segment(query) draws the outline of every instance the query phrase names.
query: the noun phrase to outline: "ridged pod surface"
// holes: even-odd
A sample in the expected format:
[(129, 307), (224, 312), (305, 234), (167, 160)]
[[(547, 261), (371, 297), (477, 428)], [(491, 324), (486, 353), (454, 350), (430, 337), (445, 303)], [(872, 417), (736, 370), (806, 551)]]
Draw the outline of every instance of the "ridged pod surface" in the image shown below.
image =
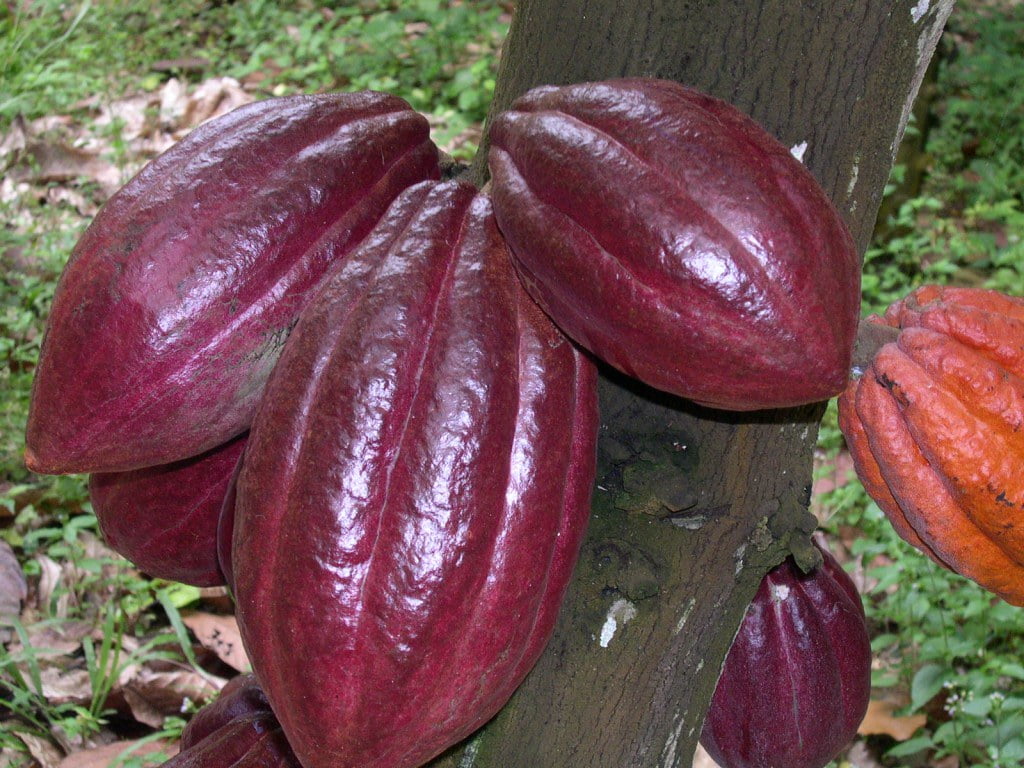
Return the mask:
[(163, 768), (302, 768), (292, 752), (254, 676), (244, 675), (235, 678), (226, 685), (218, 699), (200, 710), (184, 729), (181, 739), (181, 753), (163, 764)]
[(1012, 604), (1024, 606), (1024, 404), (1024, 300), (985, 290), (924, 285), (890, 307), (883, 318), (871, 318), (899, 330), (894, 340), (879, 347), (864, 370), (839, 399), (840, 425), (861, 481), (901, 537), (943, 565), (971, 579)]
[(489, 160), (495, 213), (528, 290), (568, 335), (620, 370), (652, 386), (712, 407), (740, 410), (781, 407), (827, 399), (845, 387), (859, 312), (860, 261), (845, 225), (807, 169), (762, 128), (728, 104), (671, 82), (651, 79), (624, 79), (531, 90), (492, 123)]
[(121, 471), (180, 461), (218, 446), (247, 429), (269, 372), (297, 315), (329, 270), (368, 233), (397, 194), (412, 184), (439, 176), (436, 149), (428, 138), (428, 123), (402, 100), (382, 93), (361, 93), (287, 97), (249, 104), (202, 126), (151, 163), (107, 202), (76, 246), (58, 284), (35, 377), (27, 431), (26, 465), (34, 471), (49, 473)]
[(232, 557), (239, 624), (254, 667), (295, 751), (306, 768), (414, 768), (467, 735), (494, 715), (533, 665), (549, 637), (586, 527), (596, 451), (596, 374), (594, 366), (565, 339), (523, 291), (512, 268), (486, 198), (469, 185), (453, 182), (415, 186), (397, 200), (378, 227), (304, 312), (285, 348), (253, 427), (237, 486)]
[(89, 480), (90, 498), (105, 540), (115, 550), (151, 576), (199, 586), (223, 585), (225, 581), (218, 562), (217, 537), (219, 520), (231, 477), (247, 442), (247, 434), (243, 435), (197, 457), (170, 464), (123, 472), (92, 474)]
[(701, 744), (722, 768), (823, 768), (856, 735), (870, 698), (871, 649), (862, 604), (854, 583), (830, 554), (822, 548), (823, 564), (809, 574), (802, 574), (790, 558), (765, 576), (745, 616), (725, 662), (703, 726)]

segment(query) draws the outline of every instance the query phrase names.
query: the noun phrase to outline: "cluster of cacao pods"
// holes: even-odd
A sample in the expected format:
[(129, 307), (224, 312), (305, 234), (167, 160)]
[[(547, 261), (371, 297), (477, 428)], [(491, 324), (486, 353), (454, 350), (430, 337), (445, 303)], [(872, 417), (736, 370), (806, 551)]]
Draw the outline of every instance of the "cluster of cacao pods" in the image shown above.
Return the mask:
[[(187, 740), (179, 765), (300, 764), (306, 768), (415, 768), (475, 730), (499, 709), (536, 661), (551, 632), (587, 524), (597, 429), (595, 356), (652, 386), (705, 405), (741, 410), (792, 406), (836, 395), (846, 383), (859, 305), (859, 264), (849, 233), (807, 170), (761, 128), (730, 106), (672, 82), (632, 79), (532, 90), (492, 123), (490, 194), (443, 175), (424, 119), (396, 97), (373, 93), (289, 97), (246, 106), (201, 127), (147, 167), (107, 203), (79, 242), (60, 280), (37, 370), (27, 434), (26, 465), (38, 472), (88, 472), (95, 511), (110, 543), (153, 575), (204, 585), (228, 582), (261, 693), (258, 699), (229, 693)], [(241, 763), (214, 758), (227, 739)]]

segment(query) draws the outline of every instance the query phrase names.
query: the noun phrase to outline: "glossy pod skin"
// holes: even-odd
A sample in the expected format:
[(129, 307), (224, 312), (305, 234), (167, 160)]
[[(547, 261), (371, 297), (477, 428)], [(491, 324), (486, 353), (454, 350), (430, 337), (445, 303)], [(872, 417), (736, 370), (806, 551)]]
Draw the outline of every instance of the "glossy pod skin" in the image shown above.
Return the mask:
[(232, 557), (239, 626), (254, 667), (295, 751), (306, 768), (415, 768), (472, 732), (495, 714), (536, 661), (550, 634), (586, 528), (596, 452), (596, 367), (567, 341), (521, 289), (484, 196), (468, 185), (452, 182), (415, 186), (398, 199), (381, 223), (302, 315), (268, 384), (267, 395), (254, 423), (237, 486)]
[(216, 586), (226, 583), (219, 565), (217, 546), (218, 524), (230, 480), (246, 444), (248, 434), (244, 434), (198, 457), (166, 465), (123, 472), (92, 474), (89, 480), (90, 498), (104, 538), (109, 546), (151, 576), (199, 586)]
[(1014, 605), (1024, 606), (1024, 432), (1024, 301), (992, 291), (925, 285), (891, 306), (883, 317), (870, 320), (897, 329), (894, 340), (879, 347), (867, 365), (838, 400), (840, 424), (861, 482), (901, 537), (939, 563), (967, 577)]
[(428, 139), (428, 123), (402, 100), (384, 94), (362, 93), (288, 97), (249, 104), (202, 126), (151, 163), (107, 202), (76, 246), (58, 284), (35, 378), (27, 430), (26, 464), (32, 471), (48, 473), (123, 471), (179, 461), (210, 450), (247, 429), (271, 369), (301, 308), (332, 267), (369, 232), (395, 196), (409, 185), (439, 176), (436, 147)]
[(218, 699), (200, 710), (184, 729), (181, 740), (181, 753), (163, 764), (163, 768), (301, 768), (253, 675), (244, 675), (234, 679), (226, 685)]
[(234, 720), (257, 715), (263, 715), (272, 713), (269, 703), (254, 674), (243, 674), (232, 678), (224, 687), (216, 699), (199, 710), (189, 721), (181, 734), (181, 749), (185, 750), (199, 743)]
[(703, 728), (701, 744), (722, 768), (821, 768), (834, 758), (856, 733), (866, 711), (870, 695), (871, 650), (862, 603), (853, 582), (831, 555), (822, 548), (823, 564), (810, 574), (802, 574), (790, 558), (767, 574), (749, 608), (726, 659)]
[(785, 407), (826, 399), (841, 392), (846, 382), (859, 313), (860, 264), (850, 233), (812, 176), (780, 143), (730, 105), (672, 82), (649, 79), (626, 79), (531, 90), (493, 121), (489, 159), (495, 214), (528, 290), (568, 336), (620, 370), (657, 388), (716, 408), (739, 410)]

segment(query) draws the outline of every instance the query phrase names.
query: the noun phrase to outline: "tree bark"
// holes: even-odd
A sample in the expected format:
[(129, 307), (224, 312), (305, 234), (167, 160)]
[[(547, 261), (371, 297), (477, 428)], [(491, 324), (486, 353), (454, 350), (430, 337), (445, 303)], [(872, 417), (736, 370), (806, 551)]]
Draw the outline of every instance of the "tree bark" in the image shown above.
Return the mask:
[[(432, 762), (433, 768), (634, 768), (689, 766), (719, 670), (744, 612), (764, 573), (792, 551), (805, 565), (814, 563), (807, 540), (815, 522), (806, 509), (810, 498), (812, 453), (824, 403), (786, 411), (734, 414), (703, 409), (605, 371), (601, 386), (602, 423), (592, 521), (556, 632), (540, 662), (499, 716), (475, 737)], [(634, 76), (674, 79), (727, 100), (755, 118), (805, 162), (842, 213), (862, 252), (867, 244), (885, 183), (916, 94), (953, 0), (868, 0), (848, 5), (801, 0), (520, 0), (503, 54), (492, 116), (532, 86)], [(480, 181), (487, 175), (482, 151), (471, 172)]]

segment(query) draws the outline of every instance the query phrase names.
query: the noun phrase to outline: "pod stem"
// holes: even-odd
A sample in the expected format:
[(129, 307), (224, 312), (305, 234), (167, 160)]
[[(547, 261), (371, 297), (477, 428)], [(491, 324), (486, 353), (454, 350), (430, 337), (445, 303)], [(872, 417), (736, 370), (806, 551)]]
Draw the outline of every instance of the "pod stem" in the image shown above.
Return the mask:
[(876, 314), (862, 320), (859, 325), (854, 347), (851, 368), (851, 376), (858, 379), (872, 363), (877, 352), (886, 344), (894, 342), (898, 339), (901, 329), (884, 323)]

